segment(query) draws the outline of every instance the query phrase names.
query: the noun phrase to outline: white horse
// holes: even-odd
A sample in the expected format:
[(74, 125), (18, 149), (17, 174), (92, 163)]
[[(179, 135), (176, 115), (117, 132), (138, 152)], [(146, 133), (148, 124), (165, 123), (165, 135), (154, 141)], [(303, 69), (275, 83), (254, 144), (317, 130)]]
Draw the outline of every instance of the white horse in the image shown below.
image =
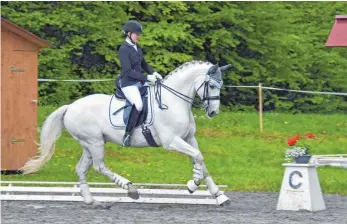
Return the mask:
[[(158, 102), (153, 101), (154, 105), (154, 123), (149, 127), (157, 144), (165, 149), (182, 153), (190, 157), (194, 165), (193, 178), (187, 184), (189, 192), (193, 193), (198, 187), (201, 181), (205, 180), (210, 192), (216, 199), (219, 205), (230, 204), (229, 198), (220, 192), (209, 173), (204, 163), (202, 154), (199, 149), (198, 143), (195, 137), (196, 127), (192, 111), (192, 100), (197, 93), (203, 102), (206, 114), (210, 117), (218, 114), (220, 103), (219, 99), (222, 83), (222, 71), (230, 67), (230, 65), (219, 67), (208, 62), (192, 61), (181, 65), (163, 80), (163, 84), (169, 88), (162, 88), (162, 99), (168, 107), (165, 111), (158, 107)], [(138, 199), (139, 195), (137, 190), (128, 179), (109, 170), (104, 162), (104, 142), (111, 142), (121, 145), (125, 129), (116, 129), (109, 124), (109, 103), (112, 95), (98, 94), (93, 94), (77, 100), (71, 104), (62, 106), (48, 116), (43, 125), (40, 138), (40, 156), (28, 161), (22, 169), (24, 174), (32, 173), (38, 171), (53, 155), (56, 141), (59, 137), (63, 127), (83, 146), (83, 153), (76, 167), (76, 172), (79, 177), (81, 194), (85, 204), (95, 207), (104, 207), (109, 205), (95, 201), (92, 197), (87, 183), (86, 176), (89, 168), (92, 164), (96, 171), (106, 176), (122, 188), (128, 191), (128, 196), (134, 199)], [(134, 130), (131, 141), (132, 147), (147, 147), (148, 145), (139, 127)], [(155, 92), (154, 88), (149, 89), (154, 99)], [(172, 90), (177, 91), (175, 95)]]

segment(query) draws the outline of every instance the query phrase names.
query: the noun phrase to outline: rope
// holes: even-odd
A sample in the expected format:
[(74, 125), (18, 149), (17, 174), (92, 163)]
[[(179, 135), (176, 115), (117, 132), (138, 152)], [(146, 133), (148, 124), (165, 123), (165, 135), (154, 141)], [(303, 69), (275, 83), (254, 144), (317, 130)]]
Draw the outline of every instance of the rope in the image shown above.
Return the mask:
[[(284, 91), (293, 92), (305, 93), (314, 94), (331, 95), (347, 96), (347, 93), (341, 92), (324, 92), (314, 91), (306, 90), (308, 91), (302, 90), (293, 90), (280, 88), (270, 87), (262, 87), (264, 86), (260, 87), (263, 89), (274, 90)], [(235, 88), (259, 88), (259, 86), (241, 86), (229, 85), (224, 87)]]
[(114, 79), (94, 79), (78, 80), (65, 80), (49, 79), (38, 79), (38, 82), (98, 82), (111, 81), (111, 80), (113, 81)]
[[(295, 90), (279, 88), (271, 87), (267, 87), (263, 86), (260, 88), (264, 89), (273, 90), (284, 91), (293, 92), (304, 93), (313, 94), (332, 95), (343, 96), (347, 96), (347, 93), (341, 92), (323, 92), (307, 90)], [(96, 79), (76, 80), (68, 80), (48, 79), (40, 79), (42, 78), (38, 79), (38, 82), (97, 82), (114, 81), (114, 79)], [(240, 86), (232, 85), (228, 85), (223, 87), (230, 88), (259, 88), (259, 86), (246, 86), (242, 85)]]

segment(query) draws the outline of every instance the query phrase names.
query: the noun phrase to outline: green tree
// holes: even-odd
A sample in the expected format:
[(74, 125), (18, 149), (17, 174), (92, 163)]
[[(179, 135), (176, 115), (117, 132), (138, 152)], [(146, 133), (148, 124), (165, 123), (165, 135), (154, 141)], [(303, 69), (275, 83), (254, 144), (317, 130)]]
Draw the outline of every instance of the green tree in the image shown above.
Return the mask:
[[(345, 49), (327, 49), (324, 45), (334, 21), (335, 14), (343, 13), (347, 5), (343, 2), (2, 2), (2, 15), (21, 26), (50, 41), (56, 48), (43, 50), (40, 54), (40, 78), (80, 79), (116, 78), (121, 66), (117, 57), (117, 47), (124, 41), (120, 33), (122, 26), (130, 19), (140, 20), (144, 27), (144, 34), (139, 44), (146, 50), (146, 60), (160, 73), (167, 74), (181, 64), (192, 59), (203, 60), (222, 64), (231, 63), (235, 68), (224, 76), (225, 84), (240, 85), (256, 85), (260, 82), (265, 86), (303, 90), (347, 92), (347, 81), (344, 77), (347, 70), (347, 53)], [(346, 111), (347, 107), (346, 97), (327, 96), (267, 90), (264, 93), (264, 110), (302, 112), (327, 112)], [(60, 105), (69, 103), (85, 95), (102, 92), (112, 94), (115, 86), (112, 82), (84, 83), (62, 83), (39, 83), (40, 104)], [(222, 104), (229, 105), (231, 110), (255, 110), (257, 103), (256, 89), (226, 88), (222, 92)]]

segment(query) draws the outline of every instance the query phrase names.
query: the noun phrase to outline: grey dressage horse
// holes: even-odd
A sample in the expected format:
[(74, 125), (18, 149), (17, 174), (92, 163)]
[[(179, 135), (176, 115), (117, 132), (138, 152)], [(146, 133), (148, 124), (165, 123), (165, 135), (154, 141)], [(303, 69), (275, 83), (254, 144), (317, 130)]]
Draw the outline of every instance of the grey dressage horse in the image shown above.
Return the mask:
[[(193, 178), (187, 182), (188, 191), (192, 193), (197, 190), (200, 183), (204, 180), (210, 192), (216, 199), (219, 205), (230, 204), (229, 198), (220, 191), (210, 175), (205, 165), (203, 156), (199, 149), (198, 143), (195, 137), (196, 126), (192, 110), (192, 100), (196, 94), (201, 98), (207, 116), (211, 117), (219, 113), (220, 102), (219, 98), (222, 85), (222, 72), (231, 66), (229, 65), (219, 67), (218, 63), (214, 65), (208, 62), (193, 61), (182, 64), (161, 81), (167, 88), (162, 88), (161, 93), (162, 103), (169, 107), (164, 110), (159, 107), (159, 101), (154, 101), (153, 113), (154, 117), (153, 124), (149, 127), (157, 144), (167, 150), (172, 150), (186, 155), (191, 158), (193, 166)], [(48, 116), (44, 122), (41, 130), (39, 150), (40, 155), (28, 161), (22, 169), (24, 174), (32, 173), (38, 171), (44, 164), (50, 160), (54, 152), (56, 140), (60, 137), (63, 126), (70, 133), (72, 137), (80, 143), (83, 149), (83, 153), (76, 167), (76, 172), (79, 178), (81, 194), (85, 204), (95, 207), (102, 207), (106, 204), (94, 200), (89, 190), (86, 177), (90, 165), (98, 172), (106, 176), (113, 182), (128, 191), (128, 196), (134, 199), (138, 199), (139, 195), (137, 190), (128, 179), (108, 169), (104, 161), (104, 142), (111, 142), (121, 145), (124, 129), (116, 129), (109, 124), (109, 103), (112, 95), (98, 94), (93, 94), (77, 100), (71, 104), (62, 106)], [(131, 142), (132, 147), (148, 147), (147, 142), (142, 133), (142, 129), (139, 127), (134, 130)], [(150, 88), (150, 94), (155, 98), (155, 88)]]

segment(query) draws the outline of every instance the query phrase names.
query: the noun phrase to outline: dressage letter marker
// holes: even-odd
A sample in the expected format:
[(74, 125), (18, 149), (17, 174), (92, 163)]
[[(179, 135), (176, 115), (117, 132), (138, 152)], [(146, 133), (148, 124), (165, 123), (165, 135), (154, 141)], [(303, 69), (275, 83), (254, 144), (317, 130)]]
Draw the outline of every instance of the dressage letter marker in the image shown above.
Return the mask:
[(316, 211), (325, 210), (325, 204), (322, 193), (317, 173), (316, 168), (319, 164), (304, 164), (286, 163), (282, 165), (285, 166), (285, 170), (278, 202), (277, 206), (277, 210), (291, 210), (295, 211), (302, 210)]

